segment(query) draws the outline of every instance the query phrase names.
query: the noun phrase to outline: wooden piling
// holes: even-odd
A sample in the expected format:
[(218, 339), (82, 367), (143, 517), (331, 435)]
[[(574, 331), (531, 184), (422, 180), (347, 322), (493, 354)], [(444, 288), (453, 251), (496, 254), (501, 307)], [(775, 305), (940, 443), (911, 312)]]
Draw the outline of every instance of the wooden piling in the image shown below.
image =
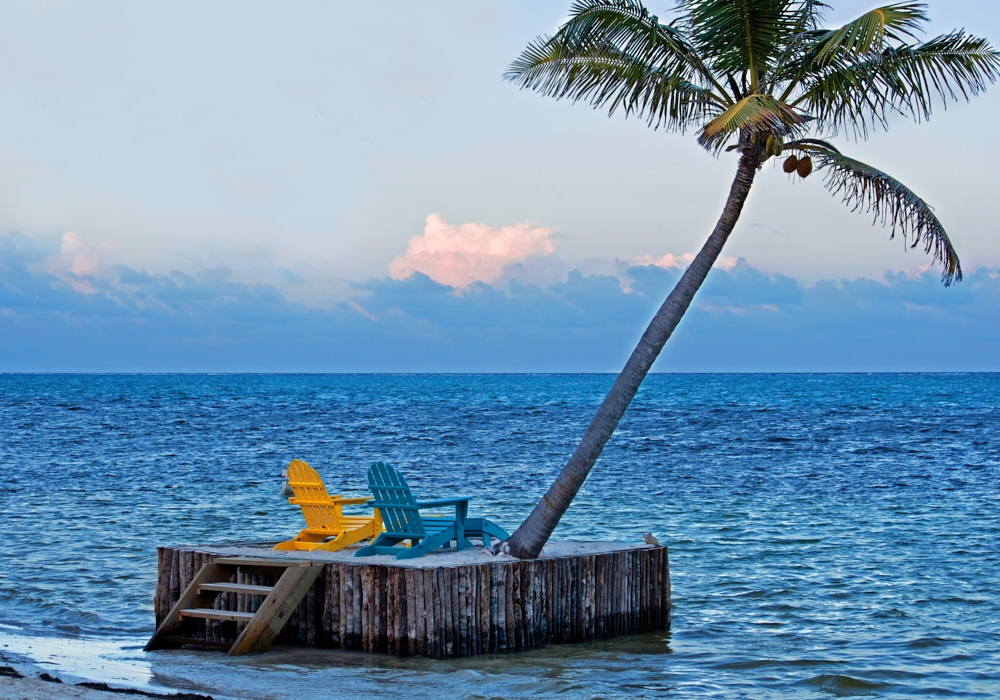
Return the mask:
[[(553, 644), (595, 640), (668, 628), (670, 616), (670, 580), (668, 555), (666, 547), (623, 547), (616, 550), (606, 546), (594, 552), (524, 561), (507, 559), (449, 565), (445, 557), (428, 558), (421, 563), (380, 563), (343, 557), (329, 563), (290, 617), (275, 644), (351, 649), (402, 656), (463, 657), (533, 648)], [(159, 624), (203, 565), (226, 553), (223, 548), (159, 548), (157, 552), (158, 582), (153, 607)], [(236, 639), (245, 623), (208, 620), (199, 623), (205, 639), (218, 642)], [(253, 612), (260, 606), (260, 596), (243, 593), (227, 593), (218, 596), (214, 605), (221, 610)], [(235, 573), (232, 582), (255, 585), (274, 585), (274, 575)], [(260, 548), (254, 556), (268, 556), (268, 550)]]

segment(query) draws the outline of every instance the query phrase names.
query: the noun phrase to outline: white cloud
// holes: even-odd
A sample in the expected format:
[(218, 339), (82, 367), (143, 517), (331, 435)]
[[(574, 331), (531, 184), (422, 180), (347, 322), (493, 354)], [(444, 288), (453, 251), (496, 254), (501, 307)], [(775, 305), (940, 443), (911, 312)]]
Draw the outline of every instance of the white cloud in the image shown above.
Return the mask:
[(432, 214), (427, 217), (424, 233), (411, 239), (405, 255), (396, 257), (390, 262), (389, 269), (392, 278), (398, 280), (408, 278), (416, 272), (423, 273), (438, 283), (465, 290), (477, 281), (497, 287), (510, 277), (510, 267), (532, 259), (553, 254), (556, 245), (551, 229), (531, 226), (525, 222), (495, 229), (483, 223), (450, 224), (438, 215)]

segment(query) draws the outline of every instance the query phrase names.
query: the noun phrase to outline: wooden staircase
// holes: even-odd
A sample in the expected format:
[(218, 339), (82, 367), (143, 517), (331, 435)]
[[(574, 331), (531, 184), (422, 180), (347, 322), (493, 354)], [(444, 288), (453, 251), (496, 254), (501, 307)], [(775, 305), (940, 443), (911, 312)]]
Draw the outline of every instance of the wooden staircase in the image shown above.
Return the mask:
[[(147, 645), (144, 651), (177, 648), (187, 645), (228, 649), (228, 654), (233, 656), (266, 651), (314, 582), (323, 573), (323, 562), (244, 557), (216, 558), (201, 568), (160, 625)], [(198, 620), (218, 620), (245, 623), (244, 628), (234, 642), (220, 642), (195, 636)], [(234, 593), (265, 597), (255, 613), (213, 609), (212, 604), (220, 593)], [(229, 582), (238, 571), (247, 574), (276, 575), (278, 579), (274, 586), (249, 585)]]

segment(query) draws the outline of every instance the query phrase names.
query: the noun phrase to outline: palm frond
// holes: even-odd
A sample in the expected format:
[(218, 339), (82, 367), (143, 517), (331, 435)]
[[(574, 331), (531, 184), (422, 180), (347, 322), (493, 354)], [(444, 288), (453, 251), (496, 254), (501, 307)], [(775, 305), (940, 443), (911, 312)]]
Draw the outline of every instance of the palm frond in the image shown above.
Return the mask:
[(977, 95), (1000, 76), (1000, 56), (986, 40), (955, 31), (918, 45), (889, 48), (863, 61), (852, 62), (841, 58), (805, 77), (803, 93), (791, 104), (801, 105), (817, 118), (817, 128), (837, 131), (845, 128), (864, 135), (869, 125), (886, 127), (886, 118), (891, 113), (907, 113), (917, 120), (930, 118), (935, 97), (944, 104)]
[(927, 203), (899, 181), (871, 166), (843, 155), (824, 142), (807, 139), (787, 144), (787, 148), (804, 151), (817, 161), (817, 170), (826, 170), (825, 185), (835, 196), (842, 196), (843, 200), (852, 210), (873, 213), (875, 223), (891, 226), (891, 239), (898, 231), (912, 249), (922, 244), (935, 263), (939, 262), (943, 265), (942, 281), (946, 287), (963, 279), (959, 258), (944, 228)]
[(720, 151), (732, 135), (741, 133), (770, 135), (779, 138), (792, 134), (807, 120), (791, 108), (767, 94), (751, 94), (730, 107), (703, 127), (698, 139), (700, 144), (709, 151)]
[(800, 0), (796, 12), (801, 22), (800, 31), (807, 31), (814, 30), (818, 27), (821, 20), (823, 11), (830, 6), (820, 0)]
[(640, 115), (653, 127), (681, 130), (719, 114), (731, 100), (721, 88), (716, 91), (693, 82), (699, 80), (711, 85), (711, 74), (698, 58), (697, 51), (677, 29), (662, 25), (636, 0), (578, 0), (571, 8), (571, 17), (554, 37), (539, 39), (531, 43), (505, 73), (507, 80), (552, 97), (587, 101), (596, 108), (607, 107), (610, 114), (621, 108), (628, 115)]
[[(702, 62), (694, 45), (677, 28), (660, 24), (657, 17), (650, 14), (638, 0), (576, 0), (570, 10), (570, 17), (552, 38), (544, 37), (537, 40), (507, 69), (504, 78), (528, 87), (538, 73), (558, 74), (559, 60), (567, 61), (611, 50), (632, 60), (676, 74), (685, 79), (711, 84), (714, 78), (711, 72)], [(544, 64), (540, 64), (536, 55), (542, 47), (548, 55)]]
[(748, 76), (750, 82), (749, 91), (754, 91), (760, 81), (765, 80), (774, 64), (792, 38), (804, 31), (822, 3), (797, 0), (680, 0), (678, 7), (684, 12), (684, 23), (706, 62), (718, 73), (725, 75)]
[(550, 40), (532, 43), (521, 55), (518, 66), (512, 66), (507, 76), (517, 83), (557, 99), (586, 100), (595, 108), (607, 107), (610, 115), (620, 108), (628, 115), (642, 116), (651, 126), (681, 131), (721, 112), (724, 106), (718, 96), (709, 89), (695, 85), (671, 70), (653, 66), (622, 53), (613, 47), (600, 47), (568, 57), (562, 52), (561, 47)]
[(903, 42), (904, 36), (913, 38), (914, 34), (927, 19), (922, 3), (897, 3), (872, 10), (836, 30), (830, 31), (817, 42), (815, 60), (820, 65), (828, 63), (838, 55), (863, 56), (872, 52), (882, 51), (887, 38)]
[(889, 76), (895, 77), (912, 98), (908, 101), (899, 95), (897, 104), (899, 108), (908, 108), (915, 117), (929, 118), (934, 94), (946, 105), (948, 100), (968, 99), (977, 95), (1000, 76), (1000, 53), (994, 50), (986, 39), (970, 36), (961, 31), (938, 37), (915, 47), (903, 47), (891, 50), (884, 58), (883, 74), (887, 76), (884, 81), (887, 85), (891, 82)]

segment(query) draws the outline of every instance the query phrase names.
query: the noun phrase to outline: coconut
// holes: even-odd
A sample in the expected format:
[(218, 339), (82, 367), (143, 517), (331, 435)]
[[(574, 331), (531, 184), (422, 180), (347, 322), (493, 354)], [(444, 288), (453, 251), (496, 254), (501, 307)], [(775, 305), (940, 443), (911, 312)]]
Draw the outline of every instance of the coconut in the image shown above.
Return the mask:
[(792, 155), (785, 160), (783, 164), (783, 169), (785, 173), (789, 173), (795, 172), (799, 162), (796, 156)]
[(807, 157), (799, 160), (797, 164), (796, 171), (800, 177), (805, 178), (809, 176), (813, 168), (811, 158)]

